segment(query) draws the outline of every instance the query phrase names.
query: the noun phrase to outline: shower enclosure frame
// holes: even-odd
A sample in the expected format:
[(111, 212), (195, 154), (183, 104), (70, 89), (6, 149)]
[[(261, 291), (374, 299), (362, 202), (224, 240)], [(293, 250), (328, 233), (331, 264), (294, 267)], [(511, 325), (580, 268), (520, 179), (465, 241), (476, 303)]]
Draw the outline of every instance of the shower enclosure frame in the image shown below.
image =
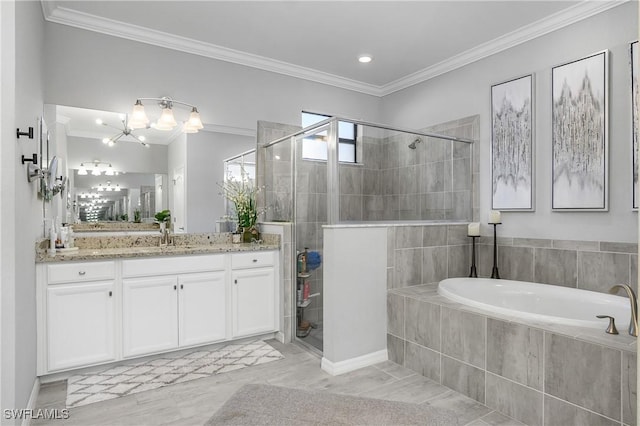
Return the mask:
[[(298, 237), (296, 228), (297, 178), (296, 173), (298, 157), (297, 141), (304, 139), (305, 135), (316, 134), (327, 131), (327, 151), (327, 225), (340, 224), (339, 160), (338, 155), (338, 122), (344, 122), (387, 131), (398, 132), (420, 136), (445, 140), (473, 145), (476, 141), (471, 139), (423, 131), (392, 126), (335, 116), (333, 116), (293, 133), (266, 143), (260, 147), (265, 150), (278, 144), (289, 141), (291, 142), (290, 152), (291, 158), (290, 172), (291, 178), (291, 236), (292, 240), (291, 251), (291, 258), (296, 260), (296, 254)], [(297, 336), (297, 321), (292, 321), (291, 339), (297, 341), (320, 355), (321, 351)], [(291, 312), (296, 312), (297, 305), (295, 288), (284, 290), (291, 292)], [(292, 283), (296, 283), (297, 271), (296, 261), (287, 266), (291, 268)]]

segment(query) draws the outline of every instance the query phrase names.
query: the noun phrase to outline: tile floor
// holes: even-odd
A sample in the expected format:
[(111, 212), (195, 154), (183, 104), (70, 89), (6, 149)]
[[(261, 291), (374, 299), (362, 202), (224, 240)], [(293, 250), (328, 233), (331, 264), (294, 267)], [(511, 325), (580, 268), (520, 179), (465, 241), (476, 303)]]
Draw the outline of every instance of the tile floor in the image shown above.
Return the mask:
[[(455, 411), (459, 417), (461, 425), (478, 426), (497, 425), (520, 425), (522, 424), (414, 372), (389, 361), (338, 376), (331, 376), (320, 369), (320, 360), (317, 356), (295, 344), (283, 344), (269, 339), (270, 344), (283, 355), (283, 359), (226, 373), (181, 383), (105, 401), (69, 409), (69, 418), (65, 420), (32, 420), (32, 425), (138, 425), (202, 425), (238, 389), (248, 383), (262, 383), (295, 388), (322, 390), (334, 393), (401, 401), (420, 404), (425, 403)], [(60, 409), (65, 408), (66, 380), (41, 385), (36, 408)]]
[(282, 358), (281, 354), (266, 342), (258, 340), (239, 343), (233, 343), (211, 350), (197, 349), (185, 354), (168, 354), (141, 361), (132, 361), (89, 373), (73, 375), (67, 379), (67, 407), (75, 407), (146, 391), (182, 382), (204, 378), (214, 374), (222, 374), (239, 369), (274, 361)]

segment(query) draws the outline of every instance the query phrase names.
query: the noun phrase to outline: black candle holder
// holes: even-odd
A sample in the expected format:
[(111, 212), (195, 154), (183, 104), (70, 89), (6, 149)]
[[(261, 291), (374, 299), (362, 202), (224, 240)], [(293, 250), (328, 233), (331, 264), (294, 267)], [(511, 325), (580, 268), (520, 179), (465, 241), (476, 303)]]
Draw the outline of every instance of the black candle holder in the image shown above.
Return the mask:
[(476, 238), (478, 238), (478, 236), (473, 236), (469, 235), (470, 238), (472, 238), (472, 262), (469, 277), (477, 278), (478, 277), (477, 273), (476, 264)]
[(493, 225), (494, 229), (494, 238), (493, 259), (493, 266), (492, 271), (491, 278), (498, 279), (500, 279), (499, 273), (497, 265), (497, 233), (496, 231), (497, 225), (503, 224), (501, 222), (499, 223), (490, 223), (490, 225)]

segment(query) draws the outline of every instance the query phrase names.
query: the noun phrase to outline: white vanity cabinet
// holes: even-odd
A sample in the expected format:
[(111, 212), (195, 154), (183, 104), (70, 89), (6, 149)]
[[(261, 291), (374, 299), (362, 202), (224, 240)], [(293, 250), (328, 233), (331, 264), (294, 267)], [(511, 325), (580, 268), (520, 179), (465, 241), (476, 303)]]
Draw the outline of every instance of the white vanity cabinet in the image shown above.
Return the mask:
[(273, 331), (276, 327), (275, 294), (274, 252), (256, 252), (254, 253), (240, 253), (231, 255), (232, 269), (232, 337), (241, 337), (264, 332)]
[(41, 263), (37, 265), (38, 375), (43, 375), (142, 356), (225, 341), (247, 336), (278, 332), (279, 299), (276, 289), (278, 251), (248, 252), (131, 258), (89, 262), (61, 262)]
[[(177, 348), (218, 341), (226, 339), (226, 308), (227, 302), (225, 260), (225, 255), (208, 255), (202, 256), (123, 260), (123, 357), (129, 357), (165, 351)], [(166, 275), (168, 271), (184, 273), (177, 275)], [(164, 275), (156, 275), (160, 270)]]
[(86, 263), (48, 265), (45, 271), (50, 284), (46, 288), (44, 296), (46, 303), (46, 368), (51, 372), (77, 366), (116, 360), (115, 306), (115, 262), (93, 262)]

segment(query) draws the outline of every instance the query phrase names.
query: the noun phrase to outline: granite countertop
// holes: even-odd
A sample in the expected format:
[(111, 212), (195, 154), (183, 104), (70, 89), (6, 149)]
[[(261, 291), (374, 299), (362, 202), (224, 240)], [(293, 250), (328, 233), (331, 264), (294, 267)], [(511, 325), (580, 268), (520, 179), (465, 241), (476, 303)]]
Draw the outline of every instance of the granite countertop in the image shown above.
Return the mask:
[(175, 245), (159, 246), (159, 236), (147, 236), (99, 237), (84, 237), (75, 239), (78, 250), (72, 251), (58, 251), (53, 257), (47, 254), (48, 240), (41, 240), (36, 243), (36, 263), (46, 263), (72, 261), (83, 261), (130, 258), (190, 255), (235, 252), (277, 250), (280, 246), (279, 235), (263, 234), (261, 243), (231, 243), (231, 234), (185, 234), (183, 235), (175, 235)]

